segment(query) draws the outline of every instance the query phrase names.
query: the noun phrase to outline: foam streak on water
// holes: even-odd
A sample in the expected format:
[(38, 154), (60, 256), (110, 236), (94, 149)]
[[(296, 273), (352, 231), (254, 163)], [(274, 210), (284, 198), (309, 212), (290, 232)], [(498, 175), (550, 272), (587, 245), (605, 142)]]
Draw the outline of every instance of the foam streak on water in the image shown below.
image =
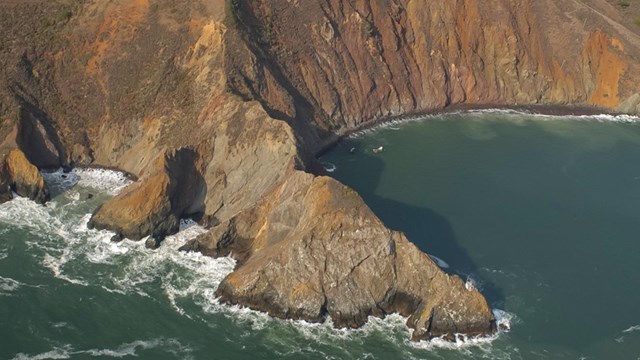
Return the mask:
[(624, 333), (628, 333), (638, 331), (640, 331), (640, 325), (635, 325), (623, 330)]
[[(239, 327), (248, 326), (251, 330), (248, 334), (259, 332), (269, 335), (275, 331), (294, 332), (296, 337), (307, 339), (311, 345), (301, 349), (297, 343), (290, 344), (276, 336), (272, 343), (289, 349), (281, 354), (293, 352), (301, 356), (317, 351), (316, 346), (325, 346), (341, 352), (346, 342), (361, 343), (366, 337), (381, 337), (406, 352), (409, 359), (412, 351), (443, 349), (489, 349), (499, 335), (482, 338), (469, 338), (453, 343), (438, 339), (428, 343), (412, 343), (406, 318), (394, 314), (382, 319), (372, 317), (363, 328), (353, 330), (335, 329), (330, 319), (323, 324), (313, 324), (301, 321), (271, 319), (268, 315), (241, 307), (220, 304), (214, 293), (220, 283), (235, 268), (236, 262), (230, 258), (215, 259), (196, 253), (185, 253), (177, 250), (187, 241), (207, 231), (192, 220), (182, 220), (179, 233), (166, 238), (158, 250), (145, 249), (144, 241), (137, 242), (126, 240), (118, 244), (110, 242), (113, 232), (90, 230), (86, 227), (92, 211), (105, 199), (116, 194), (131, 182), (123, 175), (111, 170), (87, 170), (75, 170), (66, 174), (61, 171), (45, 174), (47, 181), (59, 194), (45, 207), (23, 198), (17, 198), (0, 206), (0, 222), (25, 231), (33, 236), (24, 240), (36, 262), (42, 266), (42, 271), (75, 286), (94, 287), (111, 294), (156, 298), (158, 293), (165, 298), (176, 313), (194, 321), (209, 321), (207, 316), (223, 314)], [(160, 348), (174, 353), (180, 358), (189, 358), (191, 350), (173, 339), (156, 339), (122, 344), (114, 348), (79, 350), (74, 345), (56, 346), (49, 351), (35, 355), (23, 353), (15, 355), (14, 359), (64, 359), (74, 357), (121, 357), (136, 356), (145, 349)], [(0, 277), (0, 296), (10, 296), (24, 284), (10, 278)], [(512, 316), (502, 311), (496, 311), (501, 329), (509, 329)], [(434, 258), (443, 268), (448, 266), (442, 259)], [(102, 276), (91, 276), (94, 270), (101, 271)], [(0, 252), (0, 260), (7, 256), (7, 252)], [(87, 193), (95, 194), (94, 198), (88, 199)], [(200, 312), (195, 311), (190, 305), (196, 305)]]
[(72, 345), (68, 345), (60, 347), (56, 347), (49, 351), (40, 354), (30, 355), (23, 353), (18, 354), (11, 360), (38, 360), (59, 359), (80, 358), (94, 357), (101, 358), (114, 358), (137, 357), (140, 353), (150, 349), (160, 348), (164, 351), (172, 354), (181, 359), (192, 359), (191, 354), (193, 350), (187, 346), (182, 345), (178, 340), (161, 338), (149, 340), (137, 340), (130, 343), (126, 343), (111, 349), (101, 349), (75, 350)]
[(605, 122), (628, 123), (640, 123), (640, 117), (632, 115), (622, 114), (568, 115), (551, 115), (512, 109), (482, 109), (480, 110), (471, 110), (457, 111), (441, 114), (429, 114), (396, 119), (381, 123), (370, 128), (366, 128), (355, 132), (348, 137), (353, 138), (359, 138), (366, 135), (377, 132), (378, 130), (385, 129), (399, 130), (400, 126), (408, 123), (432, 120), (440, 120), (454, 116), (460, 116), (464, 115), (467, 120), (472, 120), (475, 114), (484, 118), (486, 115), (505, 116), (522, 116), (541, 121), (547, 120), (552, 121), (586, 121)]

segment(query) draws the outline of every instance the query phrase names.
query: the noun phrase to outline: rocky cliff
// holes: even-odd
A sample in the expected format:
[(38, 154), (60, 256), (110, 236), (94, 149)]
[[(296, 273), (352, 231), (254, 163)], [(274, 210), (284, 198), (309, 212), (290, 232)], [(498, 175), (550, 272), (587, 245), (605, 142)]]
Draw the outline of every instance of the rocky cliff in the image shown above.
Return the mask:
[[(330, 315), (338, 326), (360, 326), (368, 316), (397, 312), (410, 316), (416, 339), (458, 332), (483, 335), (494, 330), (493, 318), (484, 298), (474, 289), (467, 290), (458, 278), (446, 275), (401, 234), (386, 229), (356, 194), (334, 180), (307, 174), (320, 172), (313, 155), (344, 132), (383, 118), (439, 110), (454, 106), (547, 104), (596, 106), (635, 112), (638, 105), (640, 40), (636, 24), (613, 0), (488, 0), (421, 1), (417, 0), (342, 1), (256, 0), (82, 0), (0, 0), (0, 151), (21, 150), (21, 162), (39, 168), (95, 165), (119, 168), (137, 176), (140, 180), (97, 210), (90, 224), (136, 240), (151, 235), (157, 242), (176, 229), (180, 217), (195, 216), (212, 231), (186, 246), (214, 256), (232, 255), (241, 261), (217, 291), (224, 301), (246, 305), (278, 316), (318, 320)], [(39, 192), (39, 179), (32, 179), (28, 197)], [(6, 171), (1, 175), (5, 185), (13, 181)]]

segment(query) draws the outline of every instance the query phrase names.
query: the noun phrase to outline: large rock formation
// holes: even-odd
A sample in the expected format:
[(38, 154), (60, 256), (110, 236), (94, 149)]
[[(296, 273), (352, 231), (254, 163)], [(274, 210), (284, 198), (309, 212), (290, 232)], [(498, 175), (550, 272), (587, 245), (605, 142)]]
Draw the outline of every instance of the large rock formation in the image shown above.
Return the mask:
[(317, 177), (297, 171), (253, 208), (244, 211), (188, 244), (187, 248), (199, 250), (211, 255), (230, 255), (238, 259), (240, 266), (222, 282), (217, 292), (222, 301), (250, 306), (278, 317), (321, 321), (328, 315), (337, 327), (358, 327), (364, 324), (369, 316), (383, 316), (389, 313), (399, 313), (411, 317), (410, 324), (415, 330), (413, 339), (422, 339), (461, 332), (475, 335), (488, 334), (495, 328), (494, 319), (487, 302), (477, 290), (466, 287), (460, 278), (446, 275), (423, 253), (407, 240), (403, 234), (388, 230), (354, 191), (328, 177)]
[[(242, 262), (218, 290), (224, 300), (266, 310), (274, 315), (319, 320), (329, 313), (338, 325), (359, 326), (367, 316), (397, 311), (410, 316), (416, 339), (458, 331), (476, 334), (492, 331), (491, 315), (485, 302), (476, 290), (467, 290), (458, 278), (446, 276), (400, 234), (387, 230), (354, 193), (331, 180), (302, 173), (316, 170), (314, 154), (343, 133), (386, 117), (440, 110), (454, 105), (584, 105), (638, 111), (640, 38), (631, 18), (620, 11), (614, 0), (488, 0), (419, 1), (415, 0), (344, 1), (252, 0), (111, 0), (80, 1), (58, 0), (0, 1), (0, 151), (22, 150), (27, 161), (41, 168), (78, 164), (115, 167), (136, 175), (141, 180), (96, 211), (91, 224), (136, 239), (151, 235), (159, 239), (176, 230), (179, 217), (197, 214), (212, 232), (188, 246), (214, 256), (231, 254)], [(296, 202), (288, 193), (298, 193), (304, 201)], [(9, 172), (0, 177), (9, 185)]]

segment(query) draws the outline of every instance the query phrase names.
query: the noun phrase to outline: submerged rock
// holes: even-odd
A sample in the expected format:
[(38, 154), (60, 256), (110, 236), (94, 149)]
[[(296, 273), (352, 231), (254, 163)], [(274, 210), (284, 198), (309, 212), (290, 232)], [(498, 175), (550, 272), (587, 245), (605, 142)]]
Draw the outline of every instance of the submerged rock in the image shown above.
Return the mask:
[(495, 321), (485, 298), (475, 289), (468, 290), (459, 277), (446, 275), (429, 257), (408, 241), (403, 234), (387, 229), (353, 190), (328, 177), (316, 177), (298, 171), (254, 208), (245, 211), (188, 244), (187, 250), (197, 250), (212, 256), (231, 256), (239, 260), (237, 269), (220, 284), (217, 294), (223, 302), (242, 305), (268, 313), (273, 316), (319, 322), (330, 316), (335, 326), (354, 328), (364, 325), (368, 317), (396, 313), (410, 317), (408, 325), (415, 329), (414, 340), (462, 332), (472, 335), (491, 334), (495, 329)]
[(4, 201), (10, 199), (11, 191), (15, 191), (20, 196), (26, 197), (39, 203), (44, 203), (50, 200), (49, 189), (37, 167), (32, 164), (21, 150), (13, 148), (5, 158), (0, 177), (2, 189), (0, 190)]

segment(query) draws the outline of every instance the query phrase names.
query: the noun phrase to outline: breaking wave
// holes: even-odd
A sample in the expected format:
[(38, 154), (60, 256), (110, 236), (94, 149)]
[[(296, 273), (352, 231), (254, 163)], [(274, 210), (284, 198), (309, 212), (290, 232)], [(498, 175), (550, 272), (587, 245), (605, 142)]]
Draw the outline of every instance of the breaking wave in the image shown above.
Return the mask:
[[(179, 233), (165, 239), (157, 250), (146, 249), (143, 241), (137, 242), (126, 240), (119, 243), (111, 242), (112, 232), (87, 229), (92, 211), (106, 198), (96, 199), (106, 194), (112, 197), (131, 182), (124, 175), (113, 171), (92, 169), (88, 170), (75, 170), (66, 174), (60, 171), (45, 174), (48, 183), (59, 191), (54, 200), (44, 207), (21, 197), (0, 205), (0, 221), (35, 235), (24, 240), (42, 269), (57, 278), (77, 286), (96, 287), (110, 293), (148, 297), (164, 296), (177, 313), (190, 319), (211, 321), (206, 315), (222, 315), (241, 325), (249, 327), (252, 332), (260, 331), (270, 334), (276, 331), (292, 332), (292, 339), (303, 337), (316, 344), (335, 347), (350, 346), (343, 341), (358, 342), (369, 336), (381, 337), (408, 352), (439, 349), (464, 349), (488, 347), (499, 335), (481, 338), (460, 338), (454, 344), (439, 338), (429, 342), (414, 343), (410, 341), (410, 329), (406, 326), (407, 318), (394, 314), (381, 319), (372, 317), (360, 330), (335, 329), (330, 319), (322, 324), (313, 324), (302, 321), (272, 319), (266, 314), (241, 307), (221, 304), (215, 296), (215, 291), (224, 278), (235, 269), (236, 262), (230, 258), (215, 259), (196, 253), (185, 253), (177, 250), (183, 243), (207, 231), (192, 220), (182, 220)], [(33, 355), (19, 353), (13, 359), (64, 359), (72, 357), (112, 357), (135, 356), (141, 351), (155, 347), (174, 350), (182, 358), (188, 357), (190, 350), (171, 338), (146, 341), (138, 341), (107, 349), (76, 350), (71, 346), (56, 347), (47, 352)], [(0, 278), (0, 295), (9, 294), (24, 285), (10, 278)], [(501, 332), (510, 330), (512, 315), (498, 310), (495, 317), (499, 319)], [(90, 266), (108, 267), (106, 276), (90, 277)], [(289, 351), (315, 351), (312, 346), (305, 350), (296, 343), (287, 344)], [(442, 259), (433, 258), (441, 267), (449, 267)], [(188, 304), (195, 304), (202, 312), (194, 311)], [(95, 197), (86, 197), (87, 192), (98, 192)], [(415, 358), (409, 352), (406, 358)]]
[(398, 130), (400, 126), (409, 123), (430, 120), (446, 120), (454, 117), (463, 115), (467, 116), (480, 115), (484, 116), (488, 115), (521, 116), (537, 120), (555, 120), (578, 121), (612, 122), (619, 123), (640, 123), (640, 117), (638, 116), (623, 114), (605, 114), (583, 115), (554, 115), (538, 113), (525, 110), (491, 108), (489, 109), (465, 110), (448, 112), (436, 114), (428, 114), (394, 119), (382, 122), (373, 126), (356, 131), (349, 135), (349, 138), (359, 138), (363, 136), (377, 132), (384, 129)]

